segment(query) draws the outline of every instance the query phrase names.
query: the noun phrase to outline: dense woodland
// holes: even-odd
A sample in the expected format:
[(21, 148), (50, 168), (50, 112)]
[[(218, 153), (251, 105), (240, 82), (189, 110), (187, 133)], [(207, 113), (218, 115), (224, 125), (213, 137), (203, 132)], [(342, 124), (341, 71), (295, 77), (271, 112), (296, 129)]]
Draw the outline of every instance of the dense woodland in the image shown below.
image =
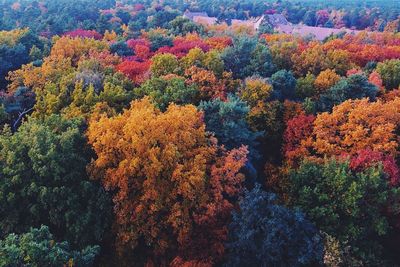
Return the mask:
[[(400, 22), (400, 5), (394, 1), (347, 1), (175, 0), (155, 1), (73, 0), (17, 1), (1, 0), (0, 5), (0, 266), (170, 266), (174, 267), (247, 266), (400, 266)], [(272, 12), (283, 14), (290, 22), (316, 26), (363, 30), (357, 34), (339, 34), (322, 41), (295, 35), (279, 34), (266, 24), (258, 30), (230, 24), (231, 19), (246, 19)], [(181, 15), (187, 10), (207, 13), (218, 18), (218, 24), (211, 26), (197, 24)]]

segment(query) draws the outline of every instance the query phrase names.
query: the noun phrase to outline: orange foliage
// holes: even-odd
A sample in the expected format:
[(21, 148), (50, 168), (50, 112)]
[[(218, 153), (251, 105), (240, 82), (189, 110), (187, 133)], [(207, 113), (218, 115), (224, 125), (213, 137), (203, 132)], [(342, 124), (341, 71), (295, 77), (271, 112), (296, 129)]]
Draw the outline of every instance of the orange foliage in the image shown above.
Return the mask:
[(334, 85), (340, 80), (340, 76), (336, 74), (336, 72), (330, 69), (326, 69), (328, 70), (323, 71), (317, 76), (315, 81), (314, 83), (315, 87), (317, 90), (318, 94), (324, 93), (327, 90)]
[(221, 79), (218, 79), (215, 74), (211, 71), (201, 68), (193, 66), (185, 71), (185, 76), (187, 76), (187, 82), (190, 84), (196, 84), (199, 88), (201, 98), (204, 99), (217, 98), (226, 99), (227, 94), (235, 89), (238, 84), (238, 82), (232, 78), (232, 73), (228, 72), (223, 72)]
[(211, 49), (223, 49), (227, 47), (228, 46), (232, 45), (232, 38), (231, 38), (227, 36), (214, 36), (206, 39), (205, 42), (209, 45)]
[(244, 147), (230, 151), (218, 147), (215, 140), (207, 135), (201, 113), (193, 106), (179, 106), (172, 104), (163, 114), (146, 99), (132, 102), (131, 108), (120, 115), (109, 118), (105, 115), (95, 114), (89, 124), (88, 139), (97, 155), (97, 159), (91, 164), (90, 171), (94, 179), (100, 179), (105, 188), (114, 192), (114, 199), (118, 242), (117, 246), (122, 252), (140, 246), (148, 251), (149, 259), (160, 265), (165, 264), (176, 258), (172, 265), (185, 262), (212, 263), (220, 259), (224, 251), (223, 245), (227, 235), (227, 225), (233, 205), (231, 201), (241, 192), (241, 183), (244, 177), (239, 171), (246, 161), (247, 149)]
[(66, 58), (70, 58), (74, 66), (80, 58), (82, 56), (86, 54), (87, 55), (91, 50), (102, 51), (108, 50), (109, 47), (106, 41), (99, 41), (92, 38), (73, 38), (66, 36), (64, 36), (58, 39), (57, 38), (51, 50), (50, 57), (56, 60), (62, 60)]
[(283, 118), (284, 122), (286, 122), (295, 117), (301, 115), (305, 115), (305, 112), (302, 104), (297, 102), (286, 100), (284, 102), (284, 109)]
[(318, 115), (315, 121), (313, 134), (315, 139), (313, 146), (316, 153), (320, 155), (334, 156), (338, 156), (345, 153), (352, 155), (358, 151), (365, 149), (369, 149), (396, 156), (398, 147), (398, 139), (396, 133), (397, 126), (400, 122), (400, 98), (396, 98), (385, 103), (379, 101), (371, 103), (367, 99), (357, 100), (349, 100), (333, 108), (332, 113), (323, 113)]

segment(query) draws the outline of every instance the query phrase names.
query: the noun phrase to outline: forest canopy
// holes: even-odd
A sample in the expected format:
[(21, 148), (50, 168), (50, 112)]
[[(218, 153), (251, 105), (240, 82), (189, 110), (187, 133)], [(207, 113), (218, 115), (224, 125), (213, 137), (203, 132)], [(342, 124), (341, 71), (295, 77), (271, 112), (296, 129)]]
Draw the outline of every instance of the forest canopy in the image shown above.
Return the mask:
[(0, 0), (0, 266), (169, 266), (173, 267), (256, 266), (398, 266), (400, 262), (400, 168), (400, 6), (393, 1), (361, 0), (324, 1), (320, 0), (289, 1), (233, 0), (150, 1), (146, 0), (57, 1)]

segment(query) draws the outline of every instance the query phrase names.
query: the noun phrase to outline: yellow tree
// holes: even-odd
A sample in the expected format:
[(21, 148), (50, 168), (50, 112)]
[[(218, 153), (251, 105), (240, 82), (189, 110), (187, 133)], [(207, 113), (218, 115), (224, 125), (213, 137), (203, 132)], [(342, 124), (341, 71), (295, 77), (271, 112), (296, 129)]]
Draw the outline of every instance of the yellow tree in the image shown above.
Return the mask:
[(314, 140), (313, 148), (318, 155), (338, 156), (344, 154), (354, 154), (358, 151), (365, 149), (369, 149), (396, 156), (398, 152), (398, 137), (396, 133), (397, 126), (400, 122), (400, 98), (396, 98), (391, 101), (383, 102), (379, 101), (375, 102), (369, 102), (368, 99), (356, 100), (349, 100), (333, 108), (332, 113), (323, 113), (318, 115), (314, 123), (314, 128), (313, 132)]
[(314, 83), (315, 88), (317, 89), (317, 93), (320, 94), (324, 93), (327, 90), (334, 85), (340, 80), (340, 76), (333, 70), (329, 69), (322, 71), (317, 77)]
[(266, 102), (271, 95), (273, 89), (271, 85), (267, 83), (264, 79), (258, 78), (248, 78), (245, 80), (245, 84), (244, 88), (240, 91), (240, 98), (248, 103), (250, 107), (256, 107), (259, 101), (264, 102)]

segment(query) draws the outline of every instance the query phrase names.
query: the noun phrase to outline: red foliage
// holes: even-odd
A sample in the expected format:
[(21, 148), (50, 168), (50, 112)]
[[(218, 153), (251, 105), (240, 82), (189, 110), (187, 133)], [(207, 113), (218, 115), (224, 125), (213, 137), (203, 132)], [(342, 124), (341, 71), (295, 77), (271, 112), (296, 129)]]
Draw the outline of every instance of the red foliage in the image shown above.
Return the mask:
[(362, 74), (363, 73), (362, 70), (354, 68), (352, 69), (351, 69), (346, 72), (346, 76), (348, 77), (352, 75), (358, 74)]
[(294, 165), (305, 156), (307, 155), (307, 142), (309, 142), (313, 131), (313, 124), (316, 116), (310, 115), (301, 115), (292, 119), (287, 122), (287, 126), (283, 137), (284, 141), (283, 152), (286, 160), (290, 166)]
[(328, 42), (323, 45), (325, 50), (344, 50), (349, 52), (350, 61), (363, 68), (368, 62), (374, 61), (379, 62), (389, 59), (400, 58), (400, 37), (389, 33), (368, 33), (370, 34), (361, 33), (354, 36), (349, 34), (342, 39), (336, 39)]
[(226, 242), (228, 234), (228, 222), (230, 221), (231, 213), (234, 208), (234, 202), (229, 200), (234, 199), (242, 192), (242, 183), (244, 176), (238, 172), (246, 164), (248, 151), (247, 147), (243, 147), (226, 152), (222, 147), (222, 155), (211, 167), (209, 203), (201, 209), (201, 211), (194, 215), (195, 228), (191, 234), (181, 245), (180, 254), (182, 258), (191, 259), (182, 266), (213, 266), (217, 261), (221, 259), (225, 252), (224, 243)]
[(370, 74), (369, 79), (369, 81), (370, 83), (375, 85), (376, 86), (382, 91), (384, 90), (383, 82), (381, 78), (379, 73), (375, 71), (374, 71)]
[(142, 4), (135, 4), (134, 7), (134, 11), (140, 11), (145, 9), (145, 6)]
[(148, 46), (137, 44), (139, 45), (136, 45), (134, 50), (137, 57), (138, 57), (144, 60), (149, 59), (151, 56), (150, 47)]
[(171, 47), (162, 47), (155, 53), (169, 53), (173, 54), (179, 58), (185, 57), (187, 53), (192, 49), (197, 47), (203, 50), (203, 52), (206, 52), (210, 50), (210, 45), (200, 38), (191, 38), (177, 37), (173, 42), (173, 46)]
[(134, 51), (137, 58), (142, 60), (146, 60), (149, 59), (152, 55), (150, 47), (151, 46), (150, 42), (146, 39), (142, 38), (138, 39), (131, 39), (126, 42), (128, 47)]
[(147, 39), (141, 38), (137, 39), (131, 39), (127, 40), (127, 46), (133, 50), (135, 50), (135, 48), (137, 45), (141, 45), (150, 47), (150, 43)]
[(96, 40), (98, 40), (102, 39), (102, 35), (96, 31), (94, 30), (89, 30), (77, 29), (73, 31), (66, 32), (63, 36), (68, 36), (73, 38), (77, 37), (88, 38), (92, 38)]
[(117, 71), (121, 72), (127, 76), (129, 78), (137, 85), (141, 83), (146, 79), (148, 78), (148, 73), (150, 66), (150, 61), (144, 61), (142, 62), (126, 60), (116, 66)]
[(377, 164), (382, 163), (383, 168), (384, 172), (388, 175), (391, 185), (394, 186), (398, 185), (400, 178), (400, 172), (398, 167), (393, 157), (389, 155), (385, 155), (381, 152), (375, 151), (368, 149), (363, 149), (365, 150), (358, 151), (358, 153), (350, 159), (350, 168), (355, 171), (361, 171), (369, 167), (373, 166)]

